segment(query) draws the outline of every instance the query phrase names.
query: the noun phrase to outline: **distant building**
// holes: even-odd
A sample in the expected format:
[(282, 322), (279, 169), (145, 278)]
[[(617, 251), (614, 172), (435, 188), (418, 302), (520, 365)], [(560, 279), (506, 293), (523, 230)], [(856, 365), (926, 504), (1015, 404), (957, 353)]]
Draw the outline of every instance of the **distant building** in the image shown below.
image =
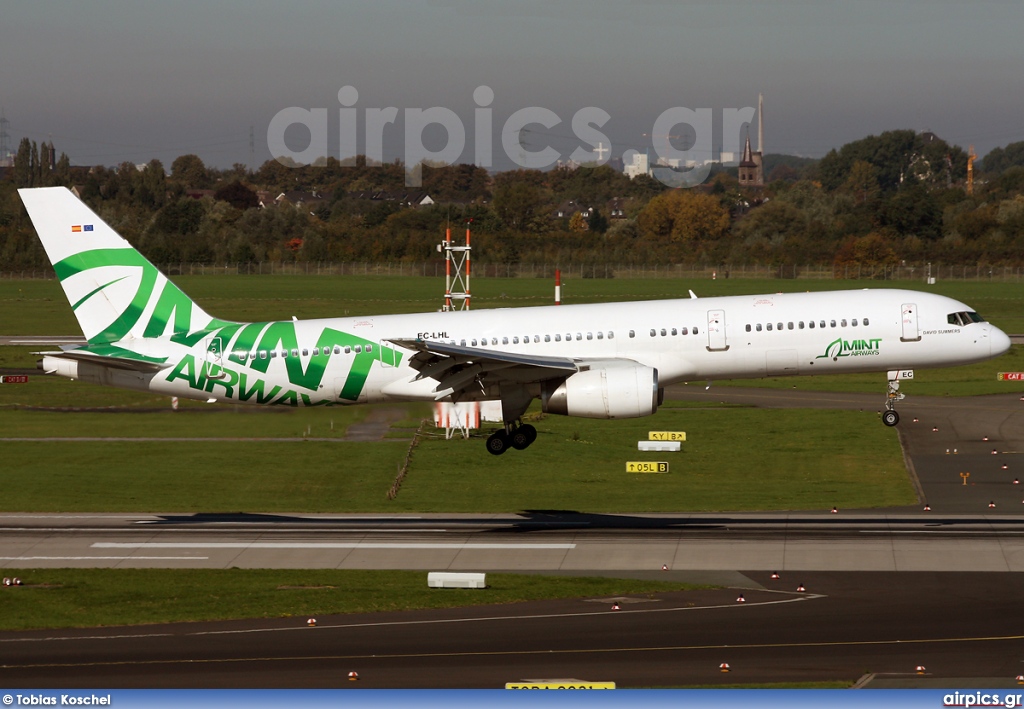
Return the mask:
[(644, 175), (651, 176), (651, 172), (648, 154), (638, 152), (633, 154), (631, 163), (625, 165), (624, 174), (632, 179), (640, 175)]
[(381, 190), (369, 190), (350, 194), (350, 198), (375, 202), (387, 201), (392, 202), (397, 202), (404, 207), (410, 207), (429, 206), (435, 204), (435, 200), (427, 193), (422, 191), (407, 191), (389, 192)]

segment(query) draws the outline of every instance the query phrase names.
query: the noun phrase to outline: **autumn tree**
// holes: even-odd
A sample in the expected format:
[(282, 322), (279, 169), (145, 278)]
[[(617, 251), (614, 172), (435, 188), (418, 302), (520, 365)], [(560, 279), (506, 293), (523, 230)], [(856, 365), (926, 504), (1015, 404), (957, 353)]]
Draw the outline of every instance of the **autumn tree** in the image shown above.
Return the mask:
[(668, 240), (678, 242), (693, 242), (719, 239), (728, 231), (730, 224), (729, 214), (716, 197), (689, 189), (674, 189), (653, 198), (638, 216), (638, 224), (642, 236), (656, 240)]

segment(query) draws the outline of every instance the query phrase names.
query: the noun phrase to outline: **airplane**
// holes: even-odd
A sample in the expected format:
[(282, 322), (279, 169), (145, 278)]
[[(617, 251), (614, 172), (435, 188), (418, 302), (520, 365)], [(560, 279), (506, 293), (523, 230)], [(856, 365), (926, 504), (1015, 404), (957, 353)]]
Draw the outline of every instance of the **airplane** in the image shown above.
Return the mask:
[(503, 425), (487, 439), (486, 450), (495, 455), (532, 445), (538, 432), (521, 418), (536, 398), (546, 413), (600, 419), (635, 418), (654, 414), (663, 400), (664, 387), (677, 382), (886, 371), (888, 380), (883, 423), (896, 426), (900, 380), (913, 378), (913, 369), (968, 364), (1000, 355), (1010, 349), (1010, 338), (967, 305), (942, 295), (913, 290), (875, 289), (698, 298), (692, 291), (683, 299), (259, 322), (232, 322), (210, 316), (65, 187), (19, 189), (19, 193), (87, 340), (85, 345), (62, 345), (59, 351), (41, 352), (40, 368), (47, 373), (99, 384), (216, 402), (297, 407), (407, 401), (500, 401)]

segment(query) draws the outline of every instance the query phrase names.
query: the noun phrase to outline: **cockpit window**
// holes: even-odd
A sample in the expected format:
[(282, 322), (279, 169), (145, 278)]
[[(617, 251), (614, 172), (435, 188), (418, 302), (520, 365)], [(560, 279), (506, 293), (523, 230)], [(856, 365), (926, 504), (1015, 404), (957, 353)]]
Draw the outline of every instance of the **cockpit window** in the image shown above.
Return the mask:
[(969, 312), (948, 313), (947, 322), (952, 325), (965, 326), (974, 323), (985, 322), (983, 318), (976, 312), (971, 311)]

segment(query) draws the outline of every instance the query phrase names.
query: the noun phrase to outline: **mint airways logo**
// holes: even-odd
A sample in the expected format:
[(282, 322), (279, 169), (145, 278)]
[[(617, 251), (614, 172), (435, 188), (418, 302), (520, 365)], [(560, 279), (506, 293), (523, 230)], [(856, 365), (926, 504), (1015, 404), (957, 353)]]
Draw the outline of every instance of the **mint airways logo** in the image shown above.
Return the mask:
[(880, 354), (880, 346), (881, 338), (875, 338), (864, 340), (845, 340), (838, 338), (826, 346), (825, 353), (816, 357), (816, 359), (830, 358), (831, 359), (837, 359), (841, 357), (856, 356), (872, 356)]
[[(293, 406), (306, 406), (331, 405), (331, 401), (327, 399), (313, 400), (309, 395), (278, 385), (269, 386), (265, 380), (257, 377), (250, 379), (250, 373), (237, 371), (233, 369), (198, 360), (192, 355), (186, 355), (172, 371), (167, 378), (169, 382), (179, 379), (187, 382), (190, 388), (227, 399), (235, 399), (243, 403), (255, 398), (256, 403)], [(217, 386), (222, 389), (216, 392)]]

